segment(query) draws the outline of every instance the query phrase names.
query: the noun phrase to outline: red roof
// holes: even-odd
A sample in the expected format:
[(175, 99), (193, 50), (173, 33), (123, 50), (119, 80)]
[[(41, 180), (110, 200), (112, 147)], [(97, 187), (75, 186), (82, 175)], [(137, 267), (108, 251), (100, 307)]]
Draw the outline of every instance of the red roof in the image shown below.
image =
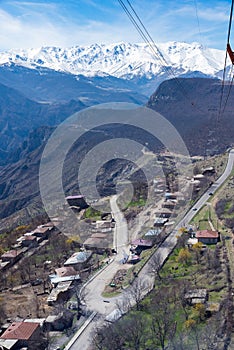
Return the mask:
[(200, 230), (202, 231), (197, 231), (196, 234), (196, 238), (218, 238), (219, 236), (218, 232), (217, 231), (207, 230)]
[(0, 338), (3, 339), (11, 339), (28, 340), (40, 325), (39, 323), (29, 322), (14, 322), (8, 327), (6, 331), (2, 334)]

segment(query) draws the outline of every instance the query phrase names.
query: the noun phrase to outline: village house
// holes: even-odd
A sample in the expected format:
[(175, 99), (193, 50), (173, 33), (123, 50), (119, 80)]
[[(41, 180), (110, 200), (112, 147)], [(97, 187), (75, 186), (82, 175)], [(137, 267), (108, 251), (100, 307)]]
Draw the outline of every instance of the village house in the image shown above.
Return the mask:
[(184, 297), (186, 301), (189, 305), (201, 304), (205, 304), (208, 300), (208, 291), (205, 289), (193, 289), (195, 290), (190, 290), (186, 293)]
[(177, 203), (177, 200), (166, 200), (162, 205), (163, 208), (165, 208), (173, 210), (175, 207)]
[(21, 241), (21, 246), (24, 247), (34, 248), (38, 246), (38, 241), (36, 236), (30, 235), (24, 235)]
[(202, 170), (202, 172), (203, 175), (209, 175), (207, 176), (211, 175), (214, 175), (215, 173), (215, 168), (213, 167), (208, 167)]
[(204, 175), (202, 174), (198, 174), (194, 176), (193, 179), (195, 180), (202, 181), (204, 179)]
[(134, 265), (134, 264), (138, 263), (141, 259), (139, 255), (133, 253), (133, 254), (130, 255), (128, 260), (127, 262)]
[(46, 227), (50, 229), (51, 230), (57, 229), (56, 228), (53, 223), (53, 222), (50, 221), (46, 223), (38, 226), (39, 227), (45, 228)]
[(151, 229), (145, 233), (145, 236), (148, 237), (157, 236), (161, 234), (162, 233), (162, 229), (156, 228), (158, 229)]
[(187, 246), (188, 248), (192, 248), (193, 246), (194, 245), (198, 243), (198, 239), (194, 237), (190, 237), (187, 241)]
[(176, 200), (177, 198), (177, 194), (176, 193), (166, 192), (165, 195), (166, 200)]
[(172, 210), (167, 208), (163, 208), (155, 212), (156, 216), (159, 217), (166, 218), (170, 218), (172, 214)]
[(79, 282), (80, 280), (80, 275), (78, 274), (75, 275), (73, 275), (60, 277), (56, 275), (51, 275), (49, 276), (51, 284), (52, 284), (52, 286), (56, 288), (56, 286), (59, 286), (57, 285), (63, 282)]
[(152, 248), (153, 244), (152, 240), (138, 239), (131, 242), (131, 246), (130, 251), (131, 251), (137, 254), (135, 255), (140, 255), (142, 251), (148, 249)]
[(168, 222), (168, 218), (156, 217), (154, 223), (154, 227), (160, 227), (158, 228), (163, 227), (164, 227), (165, 223)]
[(82, 195), (74, 195), (72, 196), (67, 196), (66, 199), (69, 205), (72, 206), (79, 207), (81, 210), (84, 209), (88, 208), (89, 206), (85, 200), (85, 197)]
[(93, 226), (92, 231), (92, 232), (96, 232), (107, 233), (112, 231), (115, 226), (115, 221), (112, 219), (108, 220), (98, 220), (92, 223)]
[(45, 323), (45, 329), (50, 332), (52, 331), (56, 331), (61, 332), (68, 328), (72, 327), (74, 317), (74, 313), (68, 310), (66, 310), (56, 315), (50, 315), (46, 318)]
[(12, 265), (21, 259), (23, 255), (24, 251), (21, 249), (19, 250), (11, 250), (4, 253), (1, 257), (2, 262), (8, 262)]
[[(43, 349), (45, 348), (45, 343), (42, 335), (42, 331), (39, 323), (31, 322), (13, 322), (7, 329), (0, 337), (0, 346), (4, 349), (20, 349), (26, 347), (28, 350)], [(10, 345), (11, 347), (7, 346)]]
[(73, 292), (73, 287), (72, 285), (73, 281), (65, 281), (63, 282), (59, 282), (55, 288), (53, 288), (50, 294), (47, 299), (47, 301), (48, 305), (52, 306), (57, 303), (63, 303), (67, 301), (72, 296)]
[(70, 266), (66, 267), (63, 267), (55, 269), (55, 275), (58, 277), (64, 277), (77, 275), (77, 271), (72, 267)]
[(52, 226), (40, 225), (42, 226), (38, 226), (31, 234), (36, 237), (38, 238), (38, 242), (40, 243), (40, 242), (49, 238), (53, 230), (53, 228)]
[(109, 250), (109, 242), (107, 238), (107, 236), (106, 234), (104, 238), (102, 233), (102, 237), (101, 238), (99, 233), (96, 237), (94, 233), (94, 237), (93, 235), (85, 240), (83, 244), (84, 248), (92, 251), (98, 254), (102, 254)]
[(92, 251), (88, 250), (84, 250), (86, 251), (80, 251), (73, 254), (64, 264), (65, 267), (69, 267), (69, 266), (73, 267), (76, 271), (78, 271), (86, 266), (88, 262), (92, 256)]
[(207, 230), (200, 230), (202, 231), (197, 231), (195, 237), (196, 238), (198, 239), (198, 242), (200, 242), (204, 244), (217, 244), (217, 243), (219, 239), (219, 233), (217, 231)]

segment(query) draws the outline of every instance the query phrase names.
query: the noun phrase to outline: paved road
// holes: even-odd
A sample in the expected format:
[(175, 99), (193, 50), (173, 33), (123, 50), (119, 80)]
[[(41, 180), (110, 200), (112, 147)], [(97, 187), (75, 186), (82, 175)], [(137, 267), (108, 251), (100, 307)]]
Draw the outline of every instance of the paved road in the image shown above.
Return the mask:
[[(94, 320), (84, 331), (71, 348), (71, 350), (88, 350), (92, 341), (92, 336), (96, 327), (103, 324), (105, 316), (106, 315), (116, 308), (115, 302), (124, 298), (123, 294), (117, 298), (112, 298), (109, 303), (104, 302), (101, 294), (106, 284), (120, 267), (119, 259), (122, 259), (122, 246), (127, 248), (128, 238), (128, 231), (127, 224), (117, 205), (116, 196), (111, 199), (111, 206), (116, 222), (116, 230), (114, 236), (114, 244), (117, 248), (118, 253), (114, 261), (111, 265), (89, 284), (87, 288), (88, 296), (86, 302), (90, 309), (99, 313), (99, 319), (97, 316)], [(229, 152), (228, 162), (224, 173), (220, 177), (203, 195), (176, 226), (172, 232), (154, 254), (152, 258), (156, 256), (162, 264), (174, 248), (176, 244), (179, 228), (183, 226), (187, 226), (189, 223), (210, 197), (209, 193), (213, 193), (218, 190), (228, 177), (233, 169), (234, 161), (234, 149)], [(138, 278), (147, 283), (149, 287), (145, 290), (145, 294), (153, 287), (154, 281), (154, 277), (152, 273), (152, 268), (149, 261), (141, 271)], [(195, 207), (198, 210), (194, 210)]]
[(114, 260), (90, 282), (85, 289), (85, 294), (88, 296), (84, 299), (90, 310), (95, 311), (101, 314), (105, 314), (109, 311), (110, 313), (113, 309), (111, 303), (105, 303), (103, 300), (105, 299), (101, 295), (105, 287), (111, 280), (117, 271), (121, 268), (126, 267), (121, 262), (124, 256), (123, 251), (127, 252), (128, 248), (128, 228), (127, 223), (124, 217), (117, 204), (117, 196), (112, 196), (110, 203), (112, 212), (116, 222), (113, 238), (114, 247), (115, 247), (118, 253), (114, 256)]
[(107, 315), (115, 309), (116, 309), (116, 303), (115, 305), (116, 298), (107, 299), (102, 297), (102, 293), (105, 287), (111, 280), (117, 271), (121, 268), (127, 267), (120, 262), (123, 258), (123, 249), (127, 252), (128, 248), (128, 228), (127, 223), (124, 217), (117, 204), (117, 196), (113, 196), (110, 201), (111, 209), (116, 222), (113, 239), (113, 244), (117, 251), (117, 253), (114, 257), (114, 260), (85, 287), (85, 294), (87, 294), (85, 300), (86, 304), (89, 309), (98, 313), (98, 314), (72, 346), (69, 350), (88, 350), (93, 338), (93, 333), (97, 327), (103, 324), (106, 315)]
[[(200, 210), (210, 197), (210, 193), (214, 194), (222, 185), (226, 180), (231, 173), (234, 163), (234, 149), (232, 149), (229, 153), (228, 163), (227, 164), (224, 172), (219, 178), (203, 195), (195, 204), (191, 209), (185, 216), (182, 221), (178, 224), (181, 226), (186, 226), (193, 218), (196, 214), (197, 211)], [(196, 209), (198, 210), (193, 210)]]

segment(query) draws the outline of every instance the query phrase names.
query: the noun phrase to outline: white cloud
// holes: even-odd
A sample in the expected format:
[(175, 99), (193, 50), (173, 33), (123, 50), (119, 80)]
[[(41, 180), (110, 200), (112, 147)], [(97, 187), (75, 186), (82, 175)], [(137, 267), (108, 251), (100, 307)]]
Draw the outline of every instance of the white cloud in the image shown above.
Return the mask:
[[(105, 9), (105, 5), (99, 6), (94, 0), (80, 0), (80, 2), (88, 4), (94, 8), (98, 6), (100, 11), (99, 16), (97, 11), (97, 20), (85, 17), (85, 13), (79, 13), (71, 14), (66, 4), (34, 1), (15, 1), (8, 2), (8, 6), (0, 9), (0, 49), (37, 47), (44, 46), (61, 46), (88, 45), (97, 42), (109, 43), (121, 41), (138, 42), (143, 40), (119, 6), (119, 10), (113, 15), (114, 8), (109, 7)], [(154, 6), (143, 6), (142, 0), (136, 2), (136, 9), (143, 20), (146, 27), (152, 35), (156, 43), (173, 40), (180, 41), (200, 41), (199, 31), (197, 25), (194, 6), (191, 5), (191, 1), (183, 6), (178, 3), (167, 7), (160, 0), (155, 2)], [(218, 47), (226, 35), (226, 31), (225, 22), (228, 22), (228, 7), (223, 7), (217, 6), (213, 8), (204, 4), (198, 7), (198, 12), (203, 40), (203, 44), (207, 45), (214, 43), (213, 47)], [(100, 13), (106, 11), (106, 15), (100, 20)], [(145, 3), (149, 5), (152, 1), (146, 0)], [(111, 18), (112, 23), (109, 23)]]

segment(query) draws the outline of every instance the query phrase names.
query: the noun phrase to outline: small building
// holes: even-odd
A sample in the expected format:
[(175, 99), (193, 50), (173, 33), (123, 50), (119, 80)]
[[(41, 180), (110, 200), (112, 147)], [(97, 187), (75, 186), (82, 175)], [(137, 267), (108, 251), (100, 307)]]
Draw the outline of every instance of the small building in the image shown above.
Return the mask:
[(92, 232), (96, 232), (107, 233), (112, 231), (115, 226), (115, 222), (114, 219), (111, 219), (107, 220), (98, 220), (92, 223)]
[(67, 196), (66, 199), (69, 205), (71, 206), (75, 206), (80, 208), (81, 210), (84, 209), (88, 208), (89, 206), (85, 200), (85, 197), (82, 195), (75, 195), (71, 196)]
[(196, 180), (199, 180), (200, 181), (204, 179), (204, 175), (202, 174), (197, 174), (193, 177), (195, 181)]
[(38, 245), (37, 237), (33, 235), (24, 235), (22, 240), (21, 241), (21, 246), (24, 247), (31, 247), (29, 248), (37, 247)]
[(197, 231), (195, 237), (196, 238), (198, 239), (198, 242), (200, 242), (204, 244), (217, 244), (217, 243), (219, 239), (219, 233), (217, 231), (207, 230), (200, 230), (202, 231)]
[(11, 250), (6, 252), (1, 256), (2, 263), (3, 262), (9, 262), (11, 265), (15, 263), (21, 259), (23, 255), (23, 251), (21, 250)]
[(16, 350), (20, 348), (16, 345), (19, 344), (19, 340), (17, 339), (0, 339), (0, 349), (3, 350)]
[(66, 282), (62, 282), (58, 283), (57, 287), (52, 289), (52, 290), (49, 296), (48, 295), (47, 301), (48, 305), (53, 306), (55, 303), (60, 302), (66, 302), (72, 295), (73, 294), (72, 289), (72, 281), (64, 281)]
[(82, 251), (74, 253), (64, 264), (65, 267), (69, 267), (70, 266), (77, 270), (79, 270), (84, 267), (85, 267), (87, 263), (90, 259), (91, 258), (93, 253), (89, 250), (84, 250), (86, 251)]
[(145, 233), (145, 235), (146, 237), (157, 236), (161, 234), (162, 230), (163, 229), (152, 229), (148, 231)]
[(49, 238), (53, 229), (53, 227), (52, 226), (40, 225), (42, 226), (38, 226), (32, 233), (32, 235), (38, 238), (40, 238), (39, 242), (40, 241), (45, 240)]
[(177, 200), (166, 200), (162, 205), (163, 208), (167, 208), (173, 210), (175, 207), (177, 203)]
[(187, 242), (187, 246), (190, 248), (194, 247), (192, 246), (198, 243), (198, 239), (196, 238), (194, 238), (190, 237)]
[[(40, 324), (35, 322), (13, 322), (1, 336), (0, 339), (3, 340), (12, 340), (17, 341), (14, 346), (15, 346), (15, 349), (20, 349), (24, 347), (26, 347), (28, 350), (43, 349), (43, 343), (42, 332), (40, 326)], [(9, 349), (14, 349), (13, 347)]]
[(128, 263), (133, 264), (133, 265), (137, 263), (141, 260), (140, 256), (135, 254), (132, 254), (129, 256)]
[(168, 218), (156, 217), (154, 223), (154, 227), (164, 227), (165, 223), (168, 222)]
[(186, 301), (189, 305), (193, 305), (201, 303), (201, 304), (205, 304), (208, 300), (208, 291), (205, 289), (193, 289), (195, 290), (190, 290), (186, 293), (184, 297)]
[(166, 200), (173, 200), (177, 199), (177, 194), (176, 193), (166, 192), (165, 195)]
[(51, 230), (55, 229), (55, 227), (53, 223), (53, 222), (50, 221), (46, 223), (39, 226), (40, 227), (45, 228), (46, 227), (50, 229)]
[(153, 244), (153, 242), (152, 240), (138, 239), (133, 241), (132, 240), (130, 251), (134, 252), (137, 254), (135, 255), (140, 255), (142, 251), (152, 248)]
[(86, 249), (91, 250), (99, 254), (103, 254), (106, 250), (109, 250), (109, 244), (108, 239), (104, 238), (89, 237), (89, 238), (85, 240), (83, 244), (85, 248)]
[(46, 331), (57, 331), (61, 332), (68, 328), (72, 327), (72, 325), (74, 317), (74, 313), (68, 310), (66, 310), (56, 315), (51, 315), (46, 318), (45, 323), (45, 327)]
[(203, 175), (209, 175), (207, 176), (212, 175), (215, 173), (215, 168), (213, 167), (208, 167), (202, 170), (202, 172)]
[(77, 271), (71, 266), (66, 266), (59, 268), (55, 269), (55, 272), (56, 276), (60, 277), (64, 277), (77, 275)]
[(61, 277), (56, 276), (58, 275), (51, 275), (49, 276), (51, 283), (54, 287), (60, 285), (58, 284), (65, 282), (63, 283), (68, 282), (79, 282), (80, 280), (80, 275), (78, 274), (74, 275)]
[(172, 214), (172, 210), (167, 208), (161, 208), (163, 209), (159, 210), (156, 212), (155, 213), (157, 217), (168, 218), (170, 218)]

